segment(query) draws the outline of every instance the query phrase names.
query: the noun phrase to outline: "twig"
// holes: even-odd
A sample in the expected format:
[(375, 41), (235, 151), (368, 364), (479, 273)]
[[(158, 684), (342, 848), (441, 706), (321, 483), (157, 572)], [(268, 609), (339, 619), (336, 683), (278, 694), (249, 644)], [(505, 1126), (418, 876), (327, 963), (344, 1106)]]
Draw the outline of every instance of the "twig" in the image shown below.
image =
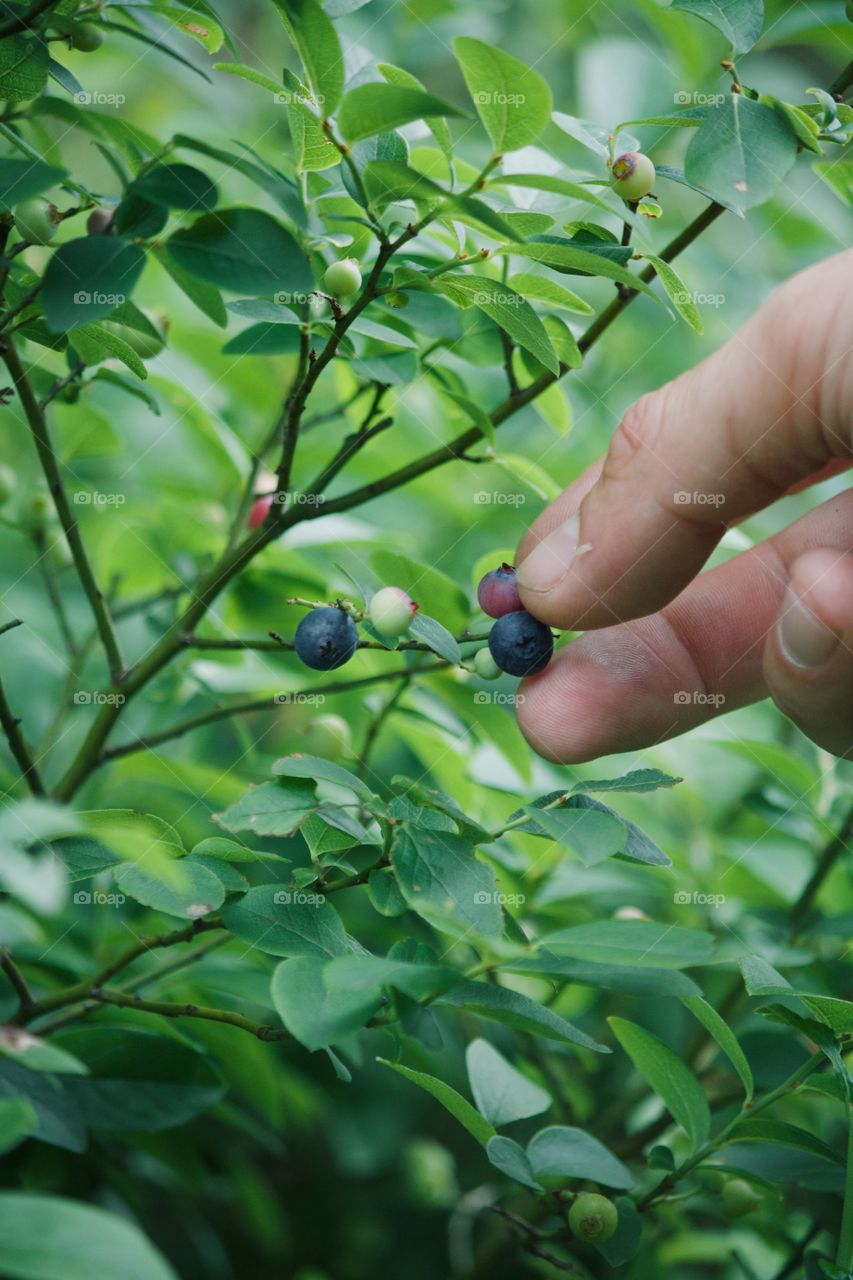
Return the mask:
[(840, 100), (853, 83), (853, 61), (850, 61), (829, 88), (829, 93), (836, 98)]
[[(45, 790), (39, 772), (20, 728), (20, 719), (15, 716), (10, 706), (1, 679), (0, 682), (0, 725), (3, 729), (11, 752), (21, 771), (22, 776), (33, 795), (45, 795)], [(17, 619), (4, 625), (0, 631), (1, 635), (23, 624)]]
[(843, 853), (850, 850), (849, 842), (853, 833), (853, 807), (848, 811), (837, 833), (832, 836), (819, 856), (812, 874), (789, 913), (789, 920), (792, 927), (796, 932), (808, 914), (821, 887)]
[(245, 1031), (263, 1041), (278, 1041), (291, 1038), (283, 1028), (276, 1028), (258, 1023), (237, 1012), (217, 1008), (171, 1002), (147, 1000), (130, 993), (114, 990), (94, 989), (91, 994), (94, 1000), (119, 1007), (133, 1009), (166, 1017), (185, 1017), (201, 1019), (230, 1025)]
[(19, 1008), (26, 1013), (35, 1006), (35, 1001), (25, 979), (16, 965), (9, 950), (5, 948), (0, 955), (0, 966), (6, 975), (19, 998)]
[[(246, 650), (266, 652), (275, 651), (289, 652), (294, 650), (294, 643), (271, 631), (269, 639), (257, 638), (233, 638), (225, 639), (202, 637), (193, 635), (182, 638), (184, 647), (211, 651), (235, 651)], [(390, 652), (410, 651), (433, 652), (430, 646), (423, 642), (415, 640), (402, 640), (389, 649), (388, 645), (379, 641), (360, 639), (357, 644), (357, 649)], [(488, 640), (488, 633), (476, 633), (465, 631), (455, 638), (458, 643), (482, 643)]]
[(377, 714), (372, 720), (367, 731), (359, 758), (358, 771), (359, 776), (364, 777), (368, 769), (370, 754), (383, 727), (399, 702), (408, 689), (411, 682), (411, 675), (409, 679), (403, 678)]
[(58, 626), (67, 650), (72, 659), (77, 651), (77, 646), (53, 570), (53, 565), (49, 562), (46, 537), (43, 529), (37, 529), (33, 535), (33, 542), (39, 557), (39, 568), (45, 587), (46, 594), (56, 616)]
[(105, 652), (112, 678), (116, 680), (125, 668), (110, 615), (103, 595), (98, 586), (81, 538), (77, 521), (71, 510), (49, 434), (45, 417), (36, 400), (17, 352), (11, 343), (3, 352), (3, 358), (15, 384), (58, 515), (63, 528), (82, 587), (88, 599)]
[(32, 27), (36, 18), (56, 7), (60, 0), (34, 0), (29, 9), (16, 17), (11, 18), (0, 25), (0, 40)]

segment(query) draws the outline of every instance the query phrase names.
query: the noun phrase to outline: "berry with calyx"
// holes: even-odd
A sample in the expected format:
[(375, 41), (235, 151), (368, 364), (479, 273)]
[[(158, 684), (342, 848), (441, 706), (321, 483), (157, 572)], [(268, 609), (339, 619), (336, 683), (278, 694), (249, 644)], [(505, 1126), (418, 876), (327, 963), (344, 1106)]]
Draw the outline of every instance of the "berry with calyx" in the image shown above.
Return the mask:
[(362, 276), (358, 261), (353, 258), (345, 258), (331, 264), (325, 273), (324, 284), (329, 293), (339, 298), (344, 298), (353, 295), (361, 288)]
[(721, 1195), (722, 1206), (725, 1213), (728, 1217), (739, 1218), (756, 1210), (763, 1201), (763, 1197), (744, 1179), (730, 1179), (723, 1188)]
[(475, 674), (482, 679), (489, 680), (498, 678), (501, 674), (501, 670), (496, 663), (489, 649), (485, 647), (477, 652), (473, 660), (473, 667)]
[(309, 754), (321, 757), (331, 761), (337, 761), (350, 752), (352, 744), (352, 739), (349, 725), (342, 717), (332, 714), (313, 717), (304, 736), (305, 749)]
[(490, 632), (488, 644), (491, 655), (497, 665), (502, 671), (515, 676), (530, 676), (542, 671), (548, 664), (553, 654), (554, 642), (550, 629), (523, 609), (502, 615), (496, 622)]
[(381, 589), (372, 597), (367, 611), (370, 622), (382, 635), (390, 637), (403, 635), (409, 631), (419, 606), (400, 587), (386, 587)]
[(0, 506), (5, 505), (11, 498), (15, 490), (15, 476), (10, 468), (0, 463)]
[(592, 1243), (602, 1243), (611, 1238), (615, 1232), (618, 1224), (618, 1211), (615, 1205), (608, 1197), (595, 1193), (581, 1193), (573, 1203), (568, 1213), (568, 1223), (573, 1235), (580, 1240)]
[(43, 199), (37, 198), (24, 201), (15, 208), (14, 221), (16, 229), (24, 241), (31, 244), (47, 244), (53, 239), (57, 228), (56, 207)]
[(506, 614), (522, 610), (523, 606), (518, 592), (515, 568), (504, 562), (500, 567), (485, 574), (478, 585), (477, 592), (478, 603), (484, 612), (494, 618), (499, 618)]
[(250, 510), (247, 520), (247, 524), (248, 528), (253, 529), (258, 528), (266, 519), (271, 509), (273, 501), (273, 495), (268, 495), (256, 498)]
[(654, 186), (656, 174), (655, 167), (649, 157), (639, 152), (629, 152), (617, 157), (612, 166), (613, 186), (624, 201), (638, 201), (651, 192)]
[(92, 210), (88, 217), (86, 225), (88, 236), (102, 236), (114, 233), (113, 216), (113, 210), (99, 207)]
[(342, 609), (336, 606), (315, 608), (304, 616), (297, 627), (294, 639), (296, 653), (305, 665), (317, 670), (331, 670), (340, 667), (351, 659), (356, 650), (358, 638), (357, 628), (351, 617)]
[(86, 52), (92, 52), (100, 48), (103, 43), (103, 35), (97, 27), (90, 23), (82, 23), (74, 28), (70, 36), (71, 45), (75, 50)]

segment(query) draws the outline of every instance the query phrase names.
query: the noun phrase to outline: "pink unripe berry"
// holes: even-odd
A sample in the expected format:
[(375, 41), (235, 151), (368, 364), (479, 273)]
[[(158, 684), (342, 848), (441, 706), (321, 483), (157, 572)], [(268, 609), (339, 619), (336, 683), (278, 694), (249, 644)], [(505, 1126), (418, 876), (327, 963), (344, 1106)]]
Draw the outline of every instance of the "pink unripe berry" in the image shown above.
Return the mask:
[(477, 599), (482, 610), (488, 615), (494, 618), (499, 618), (508, 613), (524, 609), (518, 592), (515, 567), (505, 563), (500, 567), (485, 574), (479, 584), (477, 591)]
[(371, 598), (367, 613), (370, 621), (377, 631), (386, 636), (399, 636), (405, 634), (410, 628), (418, 608), (417, 604), (400, 588), (391, 586), (382, 588)]
[(271, 509), (273, 500), (272, 495), (266, 495), (256, 499), (251, 508), (247, 522), (248, 528), (255, 529), (259, 527), (266, 519)]

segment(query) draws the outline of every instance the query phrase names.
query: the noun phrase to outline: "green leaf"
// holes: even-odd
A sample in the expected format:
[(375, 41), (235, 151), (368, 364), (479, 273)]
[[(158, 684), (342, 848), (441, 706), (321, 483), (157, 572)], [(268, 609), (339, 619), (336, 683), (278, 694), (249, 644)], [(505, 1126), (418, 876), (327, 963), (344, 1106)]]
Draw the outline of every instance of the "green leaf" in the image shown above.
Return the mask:
[(551, 1097), (546, 1091), (515, 1068), (486, 1040), (476, 1039), (469, 1044), (466, 1051), (466, 1064), (471, 1091), (477, 1108), (490, 1124), (497, 1127), (539, 1114), (551, 1106)]
[(302, 954), (295, 958), (285, 960), (277, 966), (272, 976), (271, 991), (273, 1002), (286, 1029), (303, 1045), (312, 1051), (337, 1043), (364, 1026), (378, 1007), (381, 999), (381, 991), (378, 987), (370, 990), (329, 990), (325, 980), (325, 961), (320, 955)]
[(751, 956), (743, 959), (740, 964), (744, 984), (749, 995), (787, 995), (792, 996), (796, 994), (795, 990), (788, 981), (763, 958), (756, 956)]
[(62, 1197), (19, 1191), (2, 1191), (0, 1195), (0, 1269), (9, 1280), (92, 1280), (97, 1276), (109, 1276), (111, 1280), (177, 1280), (176, 1273), (132, 1222), (98, 1207)]
[(622, 1018), (610, 1017), (608, 1021), (620, 1043), (637, 1068), (660, 1097), (675, 1120), (685, 1131), (694, 1150), (707, 1139), (710, 1128), (710, 1108), (701, 1087), (690, 1069), (679, 1056), (660, 1040), (642, 1027)]
[(578, 1046), (602, 1053), (610, 1052), (607, 1047), (598, 1043), (568, 1022), (531, 998), (510, 989), (485, 982), (468, 982), (441, 996), (438, 1003), (468, 1010), (481, 1016), (536, 1036)]
[(225, 306), (220, 293), (213, 285), (199, 279), (185, 271), (171, 258), (165, 249), (157, 248), (153, 252), (156, 259), (175, 283), (196, 307), (215, 324), (223, 328), (227, 326), (227, 316)]
[(723, 1051), (743, 1083), (747, 1101), (751, 1101), (754, 1087), (752, 1072), (748, 1061), (733, 1032), (717, 1011), (701, 997), (682, 997), (682, 1003), (702, 1024)]
[(159, 164), (147, 170), (128, 187), (129, 193), (170, 209), (197, 212), (208, 212), (214, 208), (218, 200), (218, 188), (207, 175), (195, 167), (181, 163)]
[(503, 329), (516, 344), (525, 349), (554, 374), (559, 374), (559, 362), (543, 323), (523, 297), (508, 286), (484, 276), (466, 275), (459, 273), (449, 273), (439, 278), (440, 288), (451, 300), (464, 307), (474, 305)]
[(189, 8), (165, 8), (157, 7), (157, 15), (168, 17), (179, 30), (201, 44), (208, 53), (215, 53), (222, 47), (225, 38), (222, 28), (212, 17), (205, 4), (204, 11), (196, 4)]
[(754, 101), (743, 94), (732, 94), (719, 106), (709, 111), (704, 123), (691, 139), (685, 158), (685, 175), (689, 181), (743, 210), (762, 203), (772, 196), (794, 162), (798, 142), (791, 127), (771, 108)]
[(495, 1137), (495, 1131), (492, 1125), (478, 1113), (465, 1098), (442, 1080), (383, 1058), (377, 1058), (376, 1061), (392, 1069), (409, 1081), (423, 1089), (433, 1097), (484, 1147)]
[(464, 114), (450, 104), (430, 94), (411, 88), (379, 82), (356, 86), (344, 96), (337, 117), (339, 127), (344, 139), (351, 141), (390, 131), (403, 124), (416, 120), (425, 120), (435, 117), (456, 117)]
[(565, 981), (617, 991), (625, 995), (700, 996), (701, 991), (697, 984), (679, 971), (640, 966), (596, 963), (562, 957), (543, 949), (535, 956), (502, 962), (501, 967), (513, 972), (537, 973)]
[(271, 78), (249, 66), (236, 63), (220, 63), (212, 65), (213, 70), (233, 75), (253, 83), (266, 90), (275, 96), (281, 95), (282, 91), (281, 85)]
[(119, 236), (88, 236), (66, 242), (52, 256), (44, 276), (43, 299), (45, 321), (50, 333), (64, 332), (77, 326), (107, 316), (129, 297), (145, 265), (145, 254), (138, 246)]
[(374, 799), (373, 792), (357, 775), (342, 766), (321, 757), (298, 753), (278, 759), (273, 765), (272, 770), (273, 774), (290, 778), (331, 782), (348, 789), (368, 803)]
[(48, 79), (49, 57), (47, 46), (36, 36), (13, 34), (0, 41), (0, 99), (12, 103), (24, 102), (36, 98), (45, 87)]
[(624, 847), (627, 836), (625, 825), (617, 819), (615, 815), (590, 809), (575, 807), (568, 804), (559, 808), (546, 810), (537, 809), (533, 805), (524, 807), (535, 818), (536, 824), (562, 845), (566, 845), (576, 853), (585, 866), (592, 866), (620, 852)]
[(480, 405), (466, 397), (446, 388), (442, 392), (446, 397), (460, 408), (467, 416), (473, 425), (479, 429), (484, 439), (493, 445), (495, 440), (495, 428), (489, 415)]
[(410, 628), (411, 636), (425, 643), (431, 650), (450, 663), (457, 664), (461, 662), (461, 653), (458, 642), (443, 624), (428, 615), (418, 612), (415, 616)]
[(554, 1177), (591, 1180), (616, 1189), (629, 1190), (634, 1184), (633, 1176), (624, 1164), (619, 1160), (598, 1140), (583, 1130), (568, 1126), (549, 1126), (535, 1134), (528, 1143), (527, 1154), (536, 1178)]
[(505, 1175), (535, 1191), (541, 1192), (545, 1190), (536, 1180), (526, 1152), (513, 1140), (503, 1136), (493, 1136), (487, 1144), (487, 1154), (490, 1162)]
[(5, 1098), (0, 1101), (0, 1155), (4, 1155), (34, 1133), (38, 1124), (38, 1117), (31, 1103), (24, 1098)]
[(462, 36), (454, 41), (454, 51), (480, 118), (494, 145), (495, 151), (500, 154), (520, 149), (536, 141), (549, 122), (553, 105), (550, 88), (541, 76), (512, 55), (501, 49), (474, 38)]
[(394, 987), (416, 1001), (428, 1001), (440, 992), (458, 984), (462, 977), (458, 970), (451, 967), (372, 955), (359, 951), (339, 956), (329, 962), (324, 971), (327, 988), (331, 991), (358, 991), (381, 986)]
[(669, 788), (681, 782), (682, 778), (666, 774), (656, 768), (647, 768), (630, 771), (619, 777), (611, 779), (585, 779), (575, 784), (572, 789), (573, 792), (648, 792), (664, 787)]
[(275, 0), (277, 10), (302, 61), (315, 99), (324, 118), (331, 116), (340, 102), (345, 78), (344, 57), (336, 30), (317, 0)]
[(187, 1042), (128, 1026), (89, 1026), (61, 1032), (61, 1044), (89, 1067), (88, 1075), (63, 1076), (63, 1088), (91, 1129), (115, 1132), (158, 1132), (181, 1126), (214, 1106), (225, 1094), (224, 1082), (205, 1055)]
[(726, 38), (736, 53), (746, 53), (755, 45), (761, 36), (764, 20), (764, 0), (672, 0), (672, 9), (694, 14), (717, 28)]
[[(417, 78), (407, 71), (388, 63), (378, 63), (377, 68), (387, 82), (393, 85), (424, 91), (424, 86)], [(426, 122), (437, 144), (447, 159), (452, 160), (452, 142), (450, 132), (445, 120), (440, 117), (427, 118)]]
[(568, 927), (546, 937), (544, 941), (549, 949), (581, 960), (609, 964), (626, 963), (666, 968), (680, 968), (704, 964), (710, 960), (714, 941), (711, 934), (662, 923), (620, 920), (600, 922)]
[(669, 264), (656, 255), (645, 253), (644, 257), (654, 268), (677, 312), (698, 335), (704, 334), (704, 327), (697, 304), (677, 273)]
[(757, 1117), (753, 1117), (739, 1122), (725, 1140), (729, 1143), (752, 1142), (770, 1143), (803, 1151), (843, 1166), (846, 1162), (841, 1154), (809, 1132), (789, 1123)]
[(853, 1033), (853, 1002), (839, 998), (810, 995), (803, 995), (803, 1002), (829, 1026), (835, 1034), (840, 1035)]
[(121, 360), (136, 376), (143, 380), (147, 379), (148, 373), (144, 363), (138, 354), (121, 337), (97, 324), (88, 324), (75, 327), (69, 336), (75, 350), (85, 364), (92, 366), (111, 356)]
[(229, 340), (223, 348), (223, 354), (265, 356), (270, 355), (291, 354), (297, 352), (300, 346), (300, 335), (296, 327), (273, 323), (260, 322), (247, 328)]
[(524, 273), (518, 273), (510, 277), (509, 284), (518, 292), (527, 298), (541, 301), (568, 311), (584, 315), (594, 314), (594, 308), (583, 299), (561, 285), (545, 277)]
[(305, 255), (291, 234), (269, 214), (251, 208), (234, 208), (223, 212), (206, 214), (189, 227), (175, 232), (167, 242), (168, 251), (178, 266), (190, 274), (229, 291), (255, 296), (264, 296), (282, 292), (290, 295), (310, 292), (314, 286), (313, 278)]
[(849, 205), (853, 205), (853, 161), (847, 160), (821, 161), (814, 164), (813, 169), (827, 186), (843, 201)]
[(65, 170), (38, 160), (3, 157), (0, 161), (0, 209), (11, 210), (18, 204), (37, 195), (60, 182), (67, 175)]
[(320, 893), (287, 889), (275, 884), (254, 886), (240, 899), (225, 906), (221, 914), (225, 926), (243, 941), (264, 953), (284, 957), (318, 956), (325, 959), (350, 951), (350, 944), (338, 913), (329, 901)]
[(666, 305), (642, 279), (602, 253), (565, 243), (538, 242), (529, 243), (497, 248), (494, 253), (509, 253), (537, 261), (556, 270), (575, 272), (612, 279), (655, 299), (659, 305)]
[(392, 869), (383, 867), (376, 869), (370, 873), (367, 884), (368, 894), (372, 905), (381, 915), (394, 918), (404, 914), (408, 908), (408, 904), (403, 896), (397, 883), (396, 877)]
[(314, 787), (307, 782), (299, 781), (290, 782), (278, 781), (261, 784), (251, 788), (225, 812), (214, 815), (214, 820), (227, 830), (234, 832), (250, 830), (257, 835), (286, 835), (298, 828), (318, 804)]
[(173, 864), (176, 883), (165, 883), (156, 875), (136, 864), (125, 863), (114, 870), (115, 882), (121, 891), (144, 905), (158, 911), (185, 919), (201, 918), (217, 909), (224, 902), (225, 893), (220, 880), (201, 864), (179, 859)]
[(9, 1059), (1, 1059), (0, 1064), (0, 1099), (24, 1099), (33, 1107), (38, 1121), (34, 1136), (42, 1142), (75, 1152), (85, 1151), (87, 1141), (86, 1128), (78, 1107), (72, 1102), (57, 1078), (46, 1072), (31, 1070)]
[[(622, 824), (625, 833), (622, 848), (617, 854), (621, 858), (657, 866), (671, 866), (671, 860), (638, 826), (599, 801), (575, 788), (575, 793), (568, 795), (564, 792), (548, 793), (524, 808), (531, 814), (531, 820), (519, 829), (539, 836), (546, 835), (552, 838), (541, 821), (541, 811), (557, 799), (561, 800), (564, 808), (571, 810), (588, 810), (611, 816)], [(523, 810), (518, 810), (512, 817), (520, 816)]]
[(475, 856), (472, 844), (459, 836), (415, 828), (406, 823), (397, 840), (392, 853), (392, 863), (401, 893), (411, 908), (440, 929), (464, 934), (470, 931), (481, 937), (498, 938), (503, 929), (494, 874), (490, 867)]

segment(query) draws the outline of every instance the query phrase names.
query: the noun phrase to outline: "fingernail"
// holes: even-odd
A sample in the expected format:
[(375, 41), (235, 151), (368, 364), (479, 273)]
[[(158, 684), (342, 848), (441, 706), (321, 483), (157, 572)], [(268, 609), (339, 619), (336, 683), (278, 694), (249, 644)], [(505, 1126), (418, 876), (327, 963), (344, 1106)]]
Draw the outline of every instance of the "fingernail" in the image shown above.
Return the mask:
[(839, 644), (839, 637), (821, 622), (789, 585), (787, 590), (782, 614), (778, 624), (778, 642), (783, 655), (793, 664), (807, 668), (820, 667), (830, 659)]
[(579, 530), (579, 516), (575, 514), (547, 535), (521, 563), (517, 568), (517, 581), (521, 587), (534, 591), (544, 592), (553, 588), (565, 577), (578, 550)]

